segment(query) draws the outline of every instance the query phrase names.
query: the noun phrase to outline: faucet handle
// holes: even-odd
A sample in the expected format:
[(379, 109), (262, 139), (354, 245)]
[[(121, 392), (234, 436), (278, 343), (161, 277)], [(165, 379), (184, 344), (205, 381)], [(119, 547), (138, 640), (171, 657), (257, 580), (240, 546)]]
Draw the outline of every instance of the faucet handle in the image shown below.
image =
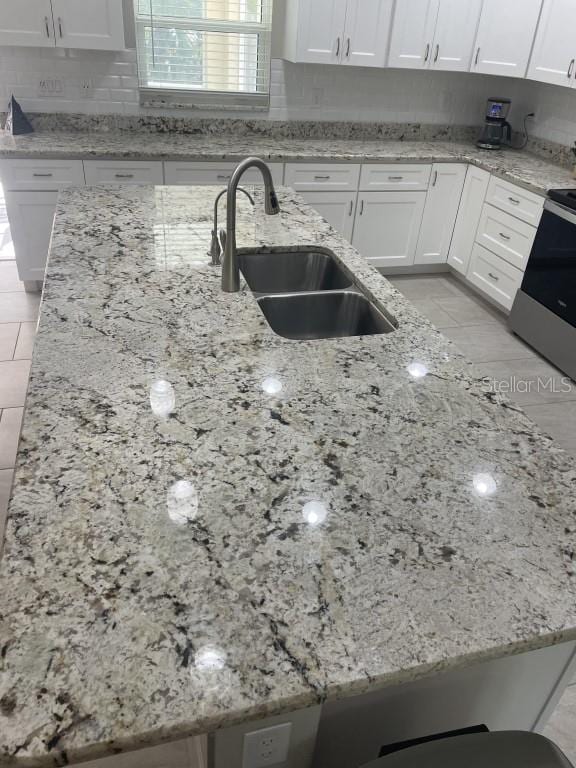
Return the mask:
[(226, 230), (222, 228), (219, 232), (218, 235), (218, 241), (220, 248), (220, 257), (221, 257), (225, 250), (227, 235)]

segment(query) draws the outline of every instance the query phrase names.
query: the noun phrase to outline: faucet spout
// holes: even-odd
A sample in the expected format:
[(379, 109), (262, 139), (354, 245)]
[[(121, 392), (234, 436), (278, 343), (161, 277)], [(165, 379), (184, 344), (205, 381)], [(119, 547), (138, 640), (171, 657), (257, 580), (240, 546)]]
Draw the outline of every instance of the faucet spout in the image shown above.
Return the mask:
[(270, 215), (275, 215), (279, 213), (280, 209), (269, 167), (263, 160), (255, 157), (250, 157), (241, 162), (234, 171), (229, 181), (227, 192), (227, 223), (226, 240), (222, 268), (222, 289), (226, 292), (237, 292), (240, 288), (239, 264), (236, 241), (236, 194), (241, 179), (246, 170), (253, 167), (258, 169), (263, 176), (265, 191), (265, 214)]

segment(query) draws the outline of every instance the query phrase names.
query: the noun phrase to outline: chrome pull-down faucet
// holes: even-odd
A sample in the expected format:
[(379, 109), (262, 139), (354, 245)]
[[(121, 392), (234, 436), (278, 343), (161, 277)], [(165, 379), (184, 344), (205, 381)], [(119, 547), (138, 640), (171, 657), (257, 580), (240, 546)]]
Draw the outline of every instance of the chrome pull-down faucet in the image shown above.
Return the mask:
[(227, 226), (222, 269), (222, 290), (226, 292), (238, 292), (240, 287), (239, 263), (236, 242), (236, 194), (241, 178), (245, 171), (252, 167), (257, 168), (262, 173), (265, 189), (265, 213), (269, 215), (275, 215), (279, 213), (280, 209), (270, 170), (266, 163), (257, 157), (250, 157), (241, 162), (234, 171), (229, 181), (227, 192)]

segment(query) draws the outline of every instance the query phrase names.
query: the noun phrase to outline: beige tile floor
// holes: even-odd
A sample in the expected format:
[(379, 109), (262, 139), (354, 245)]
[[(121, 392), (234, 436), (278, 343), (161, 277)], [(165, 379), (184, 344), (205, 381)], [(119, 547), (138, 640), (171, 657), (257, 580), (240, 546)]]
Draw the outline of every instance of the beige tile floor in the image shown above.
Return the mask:
[[(397, 288), (408, 298), (440, 329), (450, 338), (473, 363), (476, 372), (498, 382), (509, 382), (514, 379), (534, 382), (551, 379), (558, 384), (556, 392), (550, 387), (510, 393), (542, 428), (576, 456), (576, 386), (561, 392), (562, 375), (508, 331), (504, 316), (452, 277), (441, 275), (420, 277), (400, 277), (391, 279)], [(3, 536), (4, 524), (24, 406), (40, 299), (38, 295), (27, 294), (18, 278), (7, 220), (0, 196), (0, 542)], [(576, 686), (571, 686), (566, 692), (547, 728), (546, 734), (558, 743), (576, 764)], [(177, 743), (169, 761), (164, 754), (161, 763), (175, 768), (183, 763), (194, 764), (195, 760), (181, 756), (190, 748)]]

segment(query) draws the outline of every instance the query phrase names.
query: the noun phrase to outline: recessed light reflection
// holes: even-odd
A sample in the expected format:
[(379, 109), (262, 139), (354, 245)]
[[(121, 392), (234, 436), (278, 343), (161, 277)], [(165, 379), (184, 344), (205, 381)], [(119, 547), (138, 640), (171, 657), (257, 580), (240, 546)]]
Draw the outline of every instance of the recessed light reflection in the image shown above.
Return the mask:
[(168, 515), (173, 522), (180, 525), (184, 525), (195, 518), (198, 514), (199, 500), (197, 491), (195, 487), (191, 482), (184, 480), (180, 480), (175, 483), (168, 489), (167, 498)]
[(325, 520), (328, 514), (328, 509), (324, 503), (320, 501), (310, 501), (305, 504), (302, 509), (302, 515), (304, 520), (312, 527), (316, 527), (322, 524)]
[(223, 649), (213, 645), (207, 645), (200, 648), (195, 655), (194, 664), (197, 669), (202, 670), (221, 670), (226, 666), (227, 654)]
[(174, 410), (175, 404), (175, 392), (171, 383), (165, 380), (158, 380), (153, 382), (150, 388), (150, 404), (152, 411), (156, 416), (165, 417), (169, 415)]
[(271, 395), (280, 393), (283, 388), (282, 382), (277, 377), (271, 376), (265, 378), (262, 382), (262, 388), (264, 392)]
[(473, 485), (477, 494), (482, 497), (487, 497), (493, 495), (497, 489), (497, 485), (495, 480), (490, 474), (484, 473), (480, 473), (473, 476)]
[(407, 365), (407, 371), (413, 378), (418, 379), (425, 377), (429, 372), (427, 367), (421, 363), (415, 362)]

